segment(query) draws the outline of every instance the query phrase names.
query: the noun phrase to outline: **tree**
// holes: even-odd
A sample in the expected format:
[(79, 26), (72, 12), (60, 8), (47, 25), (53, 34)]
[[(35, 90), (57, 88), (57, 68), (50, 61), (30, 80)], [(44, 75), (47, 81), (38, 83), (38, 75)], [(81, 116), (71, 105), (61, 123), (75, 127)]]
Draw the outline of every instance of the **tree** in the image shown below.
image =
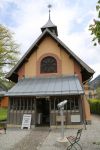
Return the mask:
[(18, 46), (19, 48), (18, 43), (17, 45), (13, 39), (13, 33), (11, 33), (9, 29), (8, 29), (4, 26), (0, 24), (0, 79), (3, 79), (5, 75), (7, 72), (7, 70), (14, 66), (18, 60), (19, 56), (19, 53)]
[(94, 24), (91, 24), (89, 27), (90, 32), (91, 30), (91, 35), (95, 35), (94, 36), (92, 41), (94, 42), (94, 46), (97, 46), (95, 45), (100, 44), (100, 20), (99, 22), (100, 15), (100, 0), (97, 2), (96, 8), (98, 15), (98, 20), (95, 20), (94, 18)]
[(14, 82), (10, 81), (7, 80), (2, 78), (2, 80), (0, 77), (0, 87), (2, 85), (3, 86), (7, 89), (5, 90), (8, 90), (14, 86), (16, 84)]

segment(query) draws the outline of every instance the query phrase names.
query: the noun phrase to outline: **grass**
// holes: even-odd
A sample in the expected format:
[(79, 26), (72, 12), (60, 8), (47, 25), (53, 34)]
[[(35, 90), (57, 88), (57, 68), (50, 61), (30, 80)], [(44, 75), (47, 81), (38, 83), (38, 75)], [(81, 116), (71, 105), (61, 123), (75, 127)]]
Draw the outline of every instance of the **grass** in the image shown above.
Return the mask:
[(7, 118), (7, 108), (0, 108), (0, 121), (6, 120)]

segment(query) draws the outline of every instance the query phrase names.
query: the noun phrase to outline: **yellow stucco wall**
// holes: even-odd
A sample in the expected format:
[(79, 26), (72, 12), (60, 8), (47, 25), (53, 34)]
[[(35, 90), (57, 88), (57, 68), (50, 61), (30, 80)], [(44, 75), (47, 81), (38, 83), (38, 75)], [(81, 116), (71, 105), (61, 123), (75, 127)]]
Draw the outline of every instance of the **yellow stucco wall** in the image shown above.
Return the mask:
[(59, 48), (57, 43), (50, 37), (46, 37), (40, 44), (38, 49), (37, 52), (37, 59), (38, 59), (43, 55), (47, 53), (52, 53), (56, 55), (60, 58), (60, 48)]
[(65, 75), (73, 75), (74, 73), (74, 64), (73, 59), (71, 59), (67, 53), (62, 49), (61, 48), (61, 53), (62, 67), (62, 74)]
[(39, 45), (40, 46), (36, 49), (38, 50), (35, 50), (28, 60), (28, 61), (25, 65), (25, 76), (28, 77), (36, 77), (37, 67), (37, 62), (41, 56), (42, 57), (44, 54), (48, 54), (48, 53), (56, 55), (61, 61), (61, 74), (64, 75), (73, 75), (74, 73), (74, 64), (73, 59), (71, 59), (67, 53), (62, 49), (61, 49), (55, 41), (50, 37), (46, 37)]
[(25, 77), (35, 77), (36, 75), (36, 65), (37, 53), (35, 50), (33, 54), (31, 54), (31, 55), (28, 60), (28, 61), (25, 65)]

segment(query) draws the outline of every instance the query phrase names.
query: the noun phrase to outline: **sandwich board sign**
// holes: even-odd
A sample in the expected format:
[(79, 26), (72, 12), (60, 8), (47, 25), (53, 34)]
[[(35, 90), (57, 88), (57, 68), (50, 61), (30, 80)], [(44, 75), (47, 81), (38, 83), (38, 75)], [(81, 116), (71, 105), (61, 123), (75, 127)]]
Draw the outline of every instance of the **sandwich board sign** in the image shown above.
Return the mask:
[(24, 114), (23, 117), (21, 129), (26, 128), (30, 129), (31, 119), (31, 114)]

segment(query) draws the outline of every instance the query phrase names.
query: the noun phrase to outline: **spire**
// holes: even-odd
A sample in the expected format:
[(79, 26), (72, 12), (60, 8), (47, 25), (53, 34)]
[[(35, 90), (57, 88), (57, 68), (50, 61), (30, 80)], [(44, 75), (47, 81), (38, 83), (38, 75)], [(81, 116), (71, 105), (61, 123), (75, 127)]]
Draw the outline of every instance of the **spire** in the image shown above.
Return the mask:
[(49, 11), (49, 21), (50, 19), (50, 15), (51, 11), (50, 8), (52, 8), (52, 5), (50, 4), (48, 5)]
[(46, 29), (49, 29), (54, 35), (58, 36), (57, 26), (52, 23), (51, 18), (51, 11), (52, 5), (50, 4), (48, 5), (49, 11), (49, 18), (47, 23), (41, 28), (42, 32)]

